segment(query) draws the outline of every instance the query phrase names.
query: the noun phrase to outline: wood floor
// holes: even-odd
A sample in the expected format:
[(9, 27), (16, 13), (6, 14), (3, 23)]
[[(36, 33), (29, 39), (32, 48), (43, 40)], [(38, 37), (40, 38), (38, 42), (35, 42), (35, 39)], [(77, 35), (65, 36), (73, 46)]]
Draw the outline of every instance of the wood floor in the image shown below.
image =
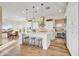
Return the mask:
[(27, 45), (21, 45), (21, 46), (18, 50), (17, 47), (7, 53), (5, 56), (70, 56), (69, 52), (65, 45), (64, 39), (56, 39), (52, 41), (51, 40), (51, 44), (49, 48), (47, 49), (49, 50), (44, 50), (38, 47), (34, 47)]

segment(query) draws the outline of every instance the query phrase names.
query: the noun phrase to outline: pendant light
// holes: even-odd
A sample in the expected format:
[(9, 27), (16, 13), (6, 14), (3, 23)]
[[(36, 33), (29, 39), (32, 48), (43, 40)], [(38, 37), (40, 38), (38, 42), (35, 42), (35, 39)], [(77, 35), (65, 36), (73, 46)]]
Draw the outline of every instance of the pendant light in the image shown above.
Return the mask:
[(26, 9), (26, 21), (28, 18), (28, 9)]
[(43, 8), (44, 4), (42, 2), (41, 4), (41, 22), (40, 26), (44, 27), (44, 12), (43, 10), (44, 6)]
[(34, 12), (35, 6), (32, 7), (33, 11), (33, 16), (31, 24), (31, 28), (33, 31), (33, 27), (34, 17)]

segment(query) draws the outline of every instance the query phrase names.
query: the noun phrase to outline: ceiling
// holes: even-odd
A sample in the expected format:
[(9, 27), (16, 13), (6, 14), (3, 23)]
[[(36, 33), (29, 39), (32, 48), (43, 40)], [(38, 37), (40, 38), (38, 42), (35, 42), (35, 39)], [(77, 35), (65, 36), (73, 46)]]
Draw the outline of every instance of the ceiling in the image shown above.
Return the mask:
[[(44, 5), (41, 7), (41, 2), (0, 2), (0, 6), (2, 6), (3, 12), (3, 18), (9, 18), (15, 20), (15, 19), (18, 20), (22, 20), (26, 18), (30, 18), (29, 19), (33, 18), (33, 6), (35, 6), (34, 11), (34, 17), (37, 18), (41, 17), (43, 15), (46, 17), (50, 16), (58, 18), (56, 17), (63, 17), (64, 16), (67, 4), (66, 2), (43, 2)], [(28, 9), (27, 13), (26, 15), (26, 11), (24, 10)], [(43, 7), (43, 8), (42, 9), (42, 7)]]

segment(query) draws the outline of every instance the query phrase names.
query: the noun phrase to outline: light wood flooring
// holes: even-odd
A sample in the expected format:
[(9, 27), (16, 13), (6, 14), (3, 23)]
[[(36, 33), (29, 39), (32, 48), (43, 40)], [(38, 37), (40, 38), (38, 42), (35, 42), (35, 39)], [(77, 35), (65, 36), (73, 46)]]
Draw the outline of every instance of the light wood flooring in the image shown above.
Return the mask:
[(51, 43), (50, 48), (49, 46), (48, 50), (44, 50), (38, 47), (34, 47), (27, 45), (23, 44), (25, 45), (21, 45), (20, 49), (18, 51), (17, 47), (13, 49), (6, 54), (4, 55), (7, 56), (70, 56), (68, 49), (66, 48), (64, 39), (57, 38), (51, 41)]

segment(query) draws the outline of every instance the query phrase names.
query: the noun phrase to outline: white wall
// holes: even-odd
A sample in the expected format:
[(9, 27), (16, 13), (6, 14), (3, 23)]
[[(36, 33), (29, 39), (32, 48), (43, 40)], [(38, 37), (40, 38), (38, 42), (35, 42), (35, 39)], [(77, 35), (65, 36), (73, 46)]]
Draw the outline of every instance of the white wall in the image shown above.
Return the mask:
[(66, 17), (67, 15), (67, 28), (66, 26), (67, 32), (67, 46), (71, 54), (71, 55), (76, 56), (78, 56), (78, 3), (76, 2), (70, 2), (68, 5), (65, 15)]

